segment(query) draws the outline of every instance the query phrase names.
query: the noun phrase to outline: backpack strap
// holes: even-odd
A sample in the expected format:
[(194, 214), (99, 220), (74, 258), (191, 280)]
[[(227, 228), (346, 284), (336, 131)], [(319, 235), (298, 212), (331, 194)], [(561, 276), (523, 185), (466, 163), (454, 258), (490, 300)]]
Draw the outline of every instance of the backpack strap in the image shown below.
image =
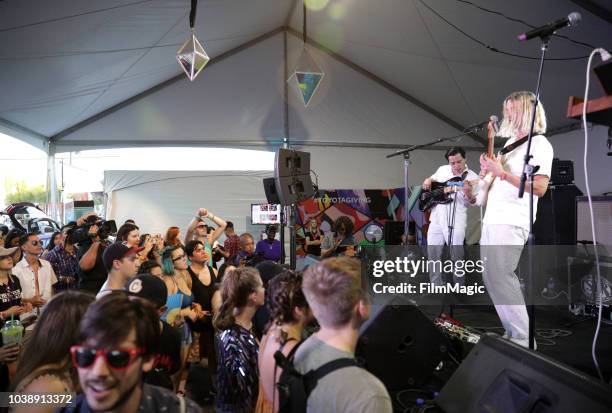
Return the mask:
[(287, 357), (283, 359), (277, 357), (277, 352), (279, 355), (279, 357), (282, 356), (282, 352), (286, 344), (291, 341), (298, 341), (294, 338), (290, 337), (282, 342), (278, 350), (275, 352), (274, 357), (275, 361), (273, 373), (273, 389), (272, 406), (274, 406), (276, 402), (276, 388), (277, 384), (276, 380), (277, 374), (278, 362), (280, 359), (283, 363), (283, 368), (285, 368), (288, 363), (292, 361), (295, 350), (304, 340), (299, 341), (289, 352)]
[(308, 372), (304, 375), (305, 388), (307, 398), (316, 386), (319, 380), (326, 376), (334, 371), (344, 368), (354, 366), (358, 367), (356, 360), (353, 358), (341, 358), (328, 362), (316, 369)]

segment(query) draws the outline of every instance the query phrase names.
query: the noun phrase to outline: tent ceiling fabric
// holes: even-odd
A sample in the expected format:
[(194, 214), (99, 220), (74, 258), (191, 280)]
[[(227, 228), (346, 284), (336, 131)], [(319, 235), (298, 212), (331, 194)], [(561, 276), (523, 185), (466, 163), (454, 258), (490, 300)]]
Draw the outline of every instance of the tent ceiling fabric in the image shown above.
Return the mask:
[[(56, 1), (35, 0), (26, 2), (12, 1), (0, 3), (0, 117), (26, 127), (45, 136), (51, 136), (122, 101), (181, 73), (175, 54), (188, 35), (189, 2), (185, 0), (136, 1), (132, 0)], [(195, 29), (207, 52), (212, 58), (253, 38), (282, 25), (290, 9), (290, 1), (262, 0), (252, 1), (232, 0), (228, 1), (200, 1)]]
[[(461, 125), (472, 124), (500, 111), (500, 103), (511, 90), (535, 88), (538, 61), (497, 54), (471, 41), (436, 15), (434, 11), (471, 35), (493, 47), (515, 54), (539, 57), (539, 40), (517, 43), (515, 35), (528, 29), (525, 25), (482, 10), (475, 4), (539, 26), (576, 10), (584, 16), (579, 26), (561, 33), (577, 40), (612, 50), (612, 25), (569, 0), (516, 1), (402, 0), (365, 1), (321, 0), (324, 9), (308, 13), (308, 37)], [(54, 136), (182, 73), (174, 54), (188, 34), (188, 0), (69, 0), (0, 1), (0, 130), (27, 141)], [(58, 151), (115, 146), (188, 144), (273, 145), (283, 136), (283, 33), (266, 39), (206, 68), (192, 85), (185, 79), (170, 84), (62, 137), (57, 143)], [(309, 141), (363, 142), (397, 144), (450, 135), (458, 130), (322, 52), (309, 48), (327, 72), (320, 91), (306, 111), (293, 96), (289, 96), (290, 139)], [(214, 63), (215, 57), (285, 25), (288, 16), (291, 31), (302, 31), (302, 9), (300, 0), (200, 0), (195, 31)], [(573, 123), (564, 117), (568, 95), (582, 95), (586, 60), (546, 61), (542, 97), (552, 129)], [(548, 58), (586, 56), (590, 49), (557, 37), (552, 40)], [(295, 35), (287, 35), (289, 69), (301, 46)], [(592, 86), (593, 97), (602, 94), (600, 86)]]

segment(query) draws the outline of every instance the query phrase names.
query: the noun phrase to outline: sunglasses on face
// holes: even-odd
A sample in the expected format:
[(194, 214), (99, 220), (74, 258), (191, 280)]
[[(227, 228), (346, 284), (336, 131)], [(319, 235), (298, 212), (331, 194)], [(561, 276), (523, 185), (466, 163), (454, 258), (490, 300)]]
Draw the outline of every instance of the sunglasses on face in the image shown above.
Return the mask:
[(144, 349), (139, 348), (125, 349), (97, 349), (79, 345), (75, 345), (70, 348), (73, 364), (77, 368), (91, 368), (99, 356), (103, 356), (105, 359), (108, 366), (115, 370), (123, 370), (128, 368), (140, 355), (144, 353)]
[(173, 262), (180, 261), (178, 260), (186, 259), (186, 255), (182, 254), (184, 255), (181, 255), (177, 257), (172, 259)]
[(34, 240), (30, 241), (30, 244), (33, 246), (37, 246), (41, 245), (41, 242), (37, 240)]

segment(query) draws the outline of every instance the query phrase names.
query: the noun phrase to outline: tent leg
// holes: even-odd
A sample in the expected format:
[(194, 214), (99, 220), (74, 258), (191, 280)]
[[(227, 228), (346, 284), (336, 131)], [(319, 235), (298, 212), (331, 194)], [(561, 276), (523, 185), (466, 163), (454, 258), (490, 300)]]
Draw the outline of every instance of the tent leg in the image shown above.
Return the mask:
[(55, 145), (50, 141), (48, 147), (47, 170), (48, 194), (49, 204), (47, 209), (50, 217), (58, 222), (60, 222), (58, 214), (57, 201), (58, 203), (57, 194), (57, 182), (56, 177), (55, 156), (56, 150)]

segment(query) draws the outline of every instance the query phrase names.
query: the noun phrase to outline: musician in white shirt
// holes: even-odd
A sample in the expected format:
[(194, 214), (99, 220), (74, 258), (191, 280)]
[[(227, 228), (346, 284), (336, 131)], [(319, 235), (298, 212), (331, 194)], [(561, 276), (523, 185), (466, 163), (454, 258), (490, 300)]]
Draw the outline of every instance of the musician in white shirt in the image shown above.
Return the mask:
[[(467, 207), (474, 204), (476, 200), (472, 183), (478, 180), (478, 175), (467, 167), (464, 148), (459, 147), (452, 147), (444, 154), (448, 164), (440, 166), (435, 173), (423, 182), (423, 190), (430, 190), (433, 182), (446, 182), (453, 178), (458, 177), (463, 179), (463, 186), (458, 186), (457, 192), (449, 194), (453, 202), (435, 205), (431, 211), (429, 228), (427, 234), (428, 256), (429, 260), (437, 260), (441, 258), (444, 245), (452, 245), (451, 252), (451, 258), (455, 260), (463, 259), (463, 246), (467, 222)], [(437, 285), (444, 285), (438, 266), (433, 266), (434, 270), (430, 274), (431, 283)], [(453, 276), (455, 283), (464, 284), (464, 278)], [(451, 226), (453, 228), (452, 243), (449, 242)]]
[[(496, 177), (489, 190), (480, 243), (483, 247), (482, 254), (487, 258), (485, 262), (484, 281), (505, 330), (504, 336), (517, 344), (528, 347), (528, 328), (529, 320), (518, 278), (514, 272), (519, 262), (521, 253), (529, 235), (529, 188), (527, 183), (523, 198), (517, 197), (527, 144), (523, 143), (507, 154), (492, 159), (481, 154), (481, 176), (489, 172)], [(533, 184), (534, 203), (533, 210), (533, 220), (535, 221), (538, 197), (543, 196), (548, 188), (553, 156), (553, 147), (542, 134), (546, 132), (546, 119), (544, 109), (540, 101), (537, 108), (531, 152), (532, 158), (529, 164), (540, 166), (535, 173)], [(514, 92), (505, 99), (503, 106), (504, 117), (499, 132), (499, 136), (510, 136), (506, 147), (528, 135), (535, 96), (532, 92)]]

